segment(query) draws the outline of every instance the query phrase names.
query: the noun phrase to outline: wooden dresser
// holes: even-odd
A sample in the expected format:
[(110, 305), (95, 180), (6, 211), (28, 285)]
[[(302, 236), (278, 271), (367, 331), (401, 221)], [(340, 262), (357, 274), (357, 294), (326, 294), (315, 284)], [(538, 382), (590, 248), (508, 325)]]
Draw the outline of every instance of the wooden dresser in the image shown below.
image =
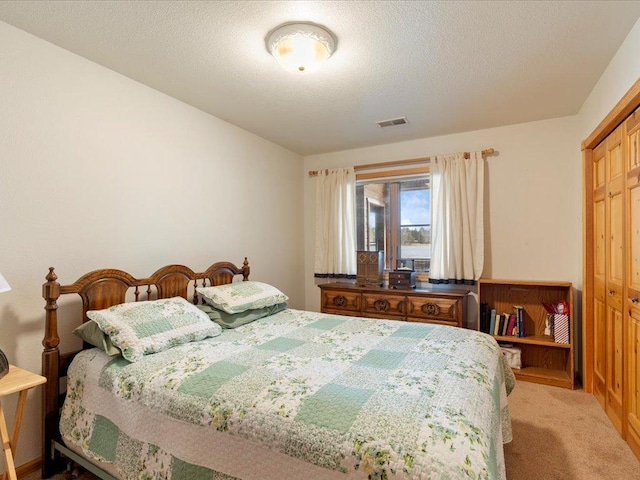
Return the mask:
[(431, 323), (463, 327), (465, 315), (465, 303), (469, 290), (439, 289), (435, 290), (411, 289), (403, 290), (384, 287), (372, 287), (358, 286), (352, 283), (328, 283), (319, 285), (321, 292), (321, 312), (328, 313), (364, 317)]

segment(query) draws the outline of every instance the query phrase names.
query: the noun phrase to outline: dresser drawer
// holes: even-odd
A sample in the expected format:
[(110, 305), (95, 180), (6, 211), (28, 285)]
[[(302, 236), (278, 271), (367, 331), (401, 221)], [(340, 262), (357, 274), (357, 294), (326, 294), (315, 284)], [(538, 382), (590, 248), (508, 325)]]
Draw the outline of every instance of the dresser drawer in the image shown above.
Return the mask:
[(461, 303), (459, 299), (443, 298), (434, 296), (432, 297), (408, 297), (408, 310), (407, 314), (410, 320), (418, 321), (423, 320), (436, 320), (449, 323), (452, 322), (460, 326), (461, 320)]
[(380, 294), (372, 293), (362, 293), (363, 307), (362, 312), (367, 316), (374, 316), (378, 315), (383, 316), (392, 316), (398, 319), (404, 319), (406, 304), (404, 295), (395, 295), (385, 292)]
[(361, 295), (359, 292), (340, 290), (322, 290), (322, 299), (321, 308), (323, 312), (338, 313), (342, 313), (346, 315), (355, 315), (361, 310)]

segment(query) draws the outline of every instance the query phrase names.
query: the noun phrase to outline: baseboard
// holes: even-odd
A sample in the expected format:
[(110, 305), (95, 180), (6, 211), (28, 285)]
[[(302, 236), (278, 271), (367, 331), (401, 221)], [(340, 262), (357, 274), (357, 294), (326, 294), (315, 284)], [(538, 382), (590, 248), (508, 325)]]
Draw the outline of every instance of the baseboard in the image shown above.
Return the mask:
[(627, 442), (631, 449), (640, 461), (640, 436), (637, 435), (633, 428), (630, 425), (627, 434), (627, 439), (626, 437)]
[(40, 469), (42, 465), (42, 461), (41, 457), (39, 457), (16, 468), (16, 473), (18, 480)]

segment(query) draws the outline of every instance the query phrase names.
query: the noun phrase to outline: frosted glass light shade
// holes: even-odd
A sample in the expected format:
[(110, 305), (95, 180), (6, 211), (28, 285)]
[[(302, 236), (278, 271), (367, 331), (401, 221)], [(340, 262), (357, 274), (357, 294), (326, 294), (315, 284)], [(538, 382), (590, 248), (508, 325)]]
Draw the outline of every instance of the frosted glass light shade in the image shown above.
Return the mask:
[(310, 73), (317, 70), (335, 51), (336, 43), (331, 33), (323, 27), (308, 23), (291, 23), (279, 27), (270, 34), (267, 39), (267, 49), (285, 70), (296, 73)]
[(0, 274), (0, 293), (10, 291), (11, 289), (11, 287), (10, 286), (1, 273)]

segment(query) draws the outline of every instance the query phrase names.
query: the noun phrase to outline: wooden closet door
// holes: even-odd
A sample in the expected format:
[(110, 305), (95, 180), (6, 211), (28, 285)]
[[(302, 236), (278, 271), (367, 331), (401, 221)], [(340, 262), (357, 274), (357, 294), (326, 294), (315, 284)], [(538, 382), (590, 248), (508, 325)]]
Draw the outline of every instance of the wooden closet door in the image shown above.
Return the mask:
[(624, 370), (624, 340), (623, 336), (624, 326), (623, 304), (624, 292), (624, 245), (625, 241), (624, 234), (624, 176), (625, 169), (623, 153), (622, 131), (625, 126), (621, 124), (606, 140), (605, 173), (606, 177), (605, 220), (606, 287), (606, 411), (609, 417), (618, 430), (623, 434)]
[(606, 207), (605, 203), (606, 193), (606, 179), (605, 170), (606, 140), (593, 150), (593, 215), (594, 231), (593, 244), (594, 296), (593, 300), (594, 314), (594, 334), (593, 338), (594, 344), (594, 396), (605, 409), (607, 392), (606, 385), (607, 374), (606, 325), (606, 251), (605, 245)]
[(626, 197), (627, 215), (626, 219), (627, 231), (627, 242), (626, 281), (627, 285), (626, 300), (627, 320), (626, 377), (626, 384), (627, 400), (626, 404), (627, 434), (627, 441), (638, 457), (640, 457), (640, 286), (640, 108), (626, 122)]

